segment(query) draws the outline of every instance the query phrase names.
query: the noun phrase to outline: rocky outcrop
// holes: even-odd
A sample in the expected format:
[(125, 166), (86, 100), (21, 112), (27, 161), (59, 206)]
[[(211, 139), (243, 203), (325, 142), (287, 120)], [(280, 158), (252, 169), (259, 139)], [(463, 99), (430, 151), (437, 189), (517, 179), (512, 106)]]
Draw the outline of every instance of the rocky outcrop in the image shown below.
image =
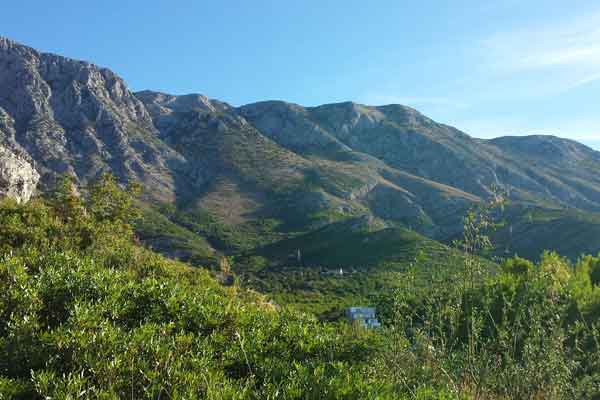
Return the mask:
[(0, 146), (0, 198), (8, 197), (14, 199), (20, 203), (28, 201), (34, 193), (39, 179), (39, 174), (25, 158), (16, 154), (7, 148)]
[(58, 174), (74, 174), (83, 184), (104, 172), (112, 172), (122, 181), (139, 180), (152, 189), (157, 198), (172, 198), (176, 189), (172, 169), (185, 161), (176, 152), (153, 138), (158, 134), (150, 116), (143, 104), (128, 89), (124, 81), (111, 71), (92, 64), (55, 55), (43, 53), (0, 37), (0, 118), (8, 127), (2, 130), (2, 141), (23, 149), (35, 160), (44, 186), (52, 185)]
[(277, 101), (269, 101), (251, 104), (241, 107), (237, 110), (264, 134), (286, 148), (302, 154), (316, 154), (322, 157), (334, 156), (340, 152), (350, 152), (351, 148), (342, 143), (309, 118), (309, 111), (304, 107), (294, 104)]
[(171, 95), (159, 92), (146, 90), (135, 93), (135, 96), (143, 103), (150, 114), (154, 124), (160, 132), (167, 132), (173, 129), (181, 118), (183, 114), (189, 113), (204, 114), (224, 113), (233, 108), (225, 103), (216, 100), (212, 100), (201, 94), (193, 94), (178, 96)]

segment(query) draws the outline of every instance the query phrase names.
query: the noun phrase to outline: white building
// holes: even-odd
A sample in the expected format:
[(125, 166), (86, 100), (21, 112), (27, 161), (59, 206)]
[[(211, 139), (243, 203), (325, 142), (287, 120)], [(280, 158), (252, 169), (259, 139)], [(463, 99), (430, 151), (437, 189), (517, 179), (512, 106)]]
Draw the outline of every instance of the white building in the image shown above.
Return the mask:
[(376, 316), (376, 312), (375, 308), (367, 307), (350, 307), (346, 312), (346, 316), (351, 323), (357, 323), (361, 326), (368, 328), (379, 328), (381, 325)]

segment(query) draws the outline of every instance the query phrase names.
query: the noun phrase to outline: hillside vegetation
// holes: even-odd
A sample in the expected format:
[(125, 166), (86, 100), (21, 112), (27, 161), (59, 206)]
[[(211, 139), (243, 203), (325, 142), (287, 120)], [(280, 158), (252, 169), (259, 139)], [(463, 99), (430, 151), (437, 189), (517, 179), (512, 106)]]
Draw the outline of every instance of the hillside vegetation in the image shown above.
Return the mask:
[(398, 278), (418, 260), (420, 268), (427, 273), (452, 273), (453, 263), (445, 264), (442, 260), (461, 259), (459, 252), (404, 228), (389, 228), (378, 226), (376, 222), (358, 218), (333, 223), (314, 231), (270, 244), (234, 257), (234, 269), (244, 285), (268, 294), (279, 302), (293, 305), (305, 311), (315, 313), (324, 318), (340, 317), (344, 309), (355, 304), (369, 303), (374, 295), (390, 290), (395, 287)]
[(230, 284), (224, 286), (206, 271), (170, 260), (137, 245), (130, 222), (141, 215), (131, 194), (138, 192), (135, 186), (124, 192), (108, 174), (79, 196), (68, 178), (52, 195), (21, 205), (6, 199), (0, 205), (0, 399), (76, 398), (269, 399), (534, 399), (596, 398), (600, 393), (600, 330), (597, 325), (600, 314), (600, 258), (583, 257), (575, 265), (553, 253), (544, 253), (538, 265), (519, 258), (507, 260), (497, 269), (476, 255), (488, 246), (483, 230), (489, 223), (475, 212), (467, 216), (461, 257), (434, 260), (452, 273), (436, 274), (437, 268), (426, 268), (434, 254), (418, 253), (411, 267), (396, 272), (393, 287), (382, 288), (370, 302), (378, 307), (385, 328), (371, 332), (342, 322), (322, 323), (311, 316), (274, 303), (262, 295)]
[(0, 206), (0, 248), (0, 398), (149, 398), (209, 399), (287, 398), (364, 398), (382, 389), (371, 385), (364, 371), (376, 340), (375, 335), (341, 326), (323, 326), (312, 317), (274, 306), (259, 294), (232, 287), (223, 287), (205, 271), (166, 259), (135, 244), (129, 220), (137, 214), (131, 198), (117, 186), (109, 175), (91, 188), (89, 197), (83, 201), (71, 191), (70, 180), (47, 200), (38, 199), (22, 206), (6, 199)]
[[(576, 142), (549, 136), (506, 137), (482, 141), (401, 105), (371, 106), (348, 102), (308, 107), (276, 100), (235, 107), (197, 94), (177, 96), (150, 91), (133, 93), (114, 72), (90, 63), (39, 52), (0, 36), (0, 195), (14, 198), (0, 201), (0, 399), (500, 399), (600, 399), (600, 258), (595, 256), (600, 248), (600, 153)], [(346, 306), (375, 306), (383, 328), (369, 331), (345, 320)]]

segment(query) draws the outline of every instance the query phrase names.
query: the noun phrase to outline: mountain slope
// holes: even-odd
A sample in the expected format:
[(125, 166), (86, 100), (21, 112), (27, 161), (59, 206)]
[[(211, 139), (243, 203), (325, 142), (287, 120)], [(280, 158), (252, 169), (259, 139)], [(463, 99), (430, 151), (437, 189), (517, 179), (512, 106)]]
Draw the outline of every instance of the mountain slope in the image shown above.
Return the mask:
[[(72, 173), (82, 185), (109, 171), (123, 183), (133, 179), (144, 183), (149, 220), (140, 225), (140, 235), (153, 246), (179, 257), (209, 261), (221, 253), (232, 254), (309, 234), (330, 224), (359, 217), (376, 219), (389, 228), (409, 228), (436, 240), (447, 241), (460, 234), (462, 217), (468, 208), (488, 197), (496, 186), (508, 191), (514, 209), (538, 209), (567, 216), (570, 209), (583, 213), (600, 212), (600, 153), (572, 141), (547, 136), (509, 137), (490, 140), (474, 139), (455, 128), (435, 122), (415, 110), (401, 105), (369, 106), (350, 102), (309, 107), (272, 100), (238, 107), (197, 94), (178, 96), (150, 91), (132, 93), (122, 79), (105, 67), (44, 53), (0, 37), (0, 145), (32, 161), (41, 176), (41, 191), (49, 189), (59, 174)], [(542, 247), (557, 248), (564, 244), (545, 234), (545, 228), (528, 231), (532, 236), (526, 249), (500, 235), (502, 247), (511, 246), (507, 251), (525, 252)], [(596, 248), (596, 236), (570, 242), (569, 255)], [(527, 212), (511, 212), (512, 224), (528, 228)], [(564, 219), (575, 226), (581, 219)], [(175, 205), (174, 212), (164, 205)]]
[[(600, 197), (599, 176), (593, 172), (600, 167), (600, 153), (578, 143), (549, 136), (509, 137), (486, 141), (474, 139), (452, 127), (437, 123), (410, 108), (398, 105), (374, 107), (349, 102), (308, 108), (282, 102), (275, 106), (271, 102), (242, 106), (240, 111), (265, 134), (284, 146), (306, 154), (324, 154), (330, 158), (350, 157), (352, 153), (359, 152), (384, 162), (390, 167), (457, 188), (477, 196), (489, 196), (493, 186), (510, 187), (512, 197), (519, 201), (548, 202), (591, 210), (600, 210)], [(545, 153), (553, 156), (544, 158)]]
[(69, 173), (75, 175), (83, 182), (93, 179), (103, 172), (110, 171), (123, 180), (134, 179), (144, 182), (158, 197), (170, 199), (176, 183), (174, 171), (183, 160), (176, 152), (155, 139), (156, 132), (149, 114), (143, 105), (127, 88), (123, 80), (109, 70), (95, 65), (50, 54), (42, 53), (0, 37), (0, 141), (10, 147), (19, 149), (27, 153), (35, 160), (37, 169), (46, 185), (51, 184), (57, 174)]
[(316, 313), (326, 319), (339, 318), (339, 311), (355, 304), (366, 304), (379, 293), (387, 293), (397, 285), (403, 274), (418, 262), (419, 274), (428, 278), (452, 275), (462, 260), (460, 252), (404, 228), (388, 228), (378, 220), (362, 217), (333, 223), (311, 232), (261, 247), (237, 257), (234, 269), (244, 283), (272, 296), (279, 303), (292, 304), (306, 311)]

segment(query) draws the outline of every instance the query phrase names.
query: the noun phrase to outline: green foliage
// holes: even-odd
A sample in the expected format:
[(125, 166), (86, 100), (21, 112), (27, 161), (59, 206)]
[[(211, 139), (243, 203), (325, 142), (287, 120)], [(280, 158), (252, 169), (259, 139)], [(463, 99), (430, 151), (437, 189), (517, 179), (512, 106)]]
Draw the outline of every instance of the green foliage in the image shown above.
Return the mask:
[(502, 266), (503, 271), (510, 274), (514, 276), (526, 277), (530, 275), (533, 271), (535, 265), (530, 261), (519, 257), (515, 257), (505, 261)]
[(550, 207), (546, 208), (526, 207), (515, 204), (507, 208), (507, 218), (510, 222), (492, 236), (493, 241), (498, 244), (498, 253), (504, 256), (516, 254), (527, 259), (538, 260), (544, 249), (552, 249), (574, 262), (583, 253), (596, 253), (600, 247), (600, 214), (594, 212), (575, 210), (577, 209)]
[[(429, 280), (425, 285), (416, 281), (420, 278), (409, 271), (404, 277), (404, 285), (396, 289), (394, 294), (380, 297), (377, 305), (386, 324), (394, 328), (394, 335), (377, 364), (387, 379), (400, 383), (413, 392), (422, 387), (436, 386), (485, 398), (592, 398), (599, 395), (598, 387), (600, 372), (600, 365), (597, 361), (600, 354), (598, 321), (600, 300), (590, 285), (588, 264), (597, 262), (599, 258), (587, 257), (574, 267), (556, 255), (548, 253), (537, 266), (519, 259), (506, 260), (499, 274), (485, 278), (471, 287), (462, 286), (458, 277), (455, 282)], [(399, 366), (420, 362), (428, 367), (423, 370), (403, 369)]]
[[(400, 383), (413, 394), (422, 388), (432, 387), (471, 395), (476, 398), (548, 398), (552, 399), (575, 398), (595, 398), (600, 396), (600, 363), (600, 329), (598, 325), (600, 297), (592, 280), (600, 258), (585, 256), (575, 266), (556, 253), (544, 252), (538, 264), (516, 257), (505, 261), (496, 273), (479, 274), (483, 265), (472, 255), (490, 246), (484, 228), (489, 226), (486, 215), (478, 214), (467, 215), (465, 222), (465, 234), (462, 244), (467, 256), (453, 262), (464, 263), (463, 269), (457, 266), (455, 274), (438, 277), (418, 275), (416, 268), (405, 272), (400, 285), (393, 293), (379, 295), (377, 305), (384, 323), (393, 328), (394, 336), (376, 364), (387, 380)], [(426, 366), (421, 369), (400, 369), (401, 364), (420, 363)]]
[(108, 222), (128, 224), (139, 218), (139, 211), (134, 205), (134, 200), (141, 192), (141, 186), (134, 182), (125, 190), (121, 190), (114, 176), (110, 174), (104, 174), (96, 183), (92, 185), (87, 205), (87, 209), (97, 222)]
[(135, 223), (135, 231), (137, 236), (145, 245), (162, 254), (185, 261), (197, 266), (202, 265), (209, 265), (215, 262), (214, 250), (208, 241), (193, 231), (186, 228), (172, 221), (165, 215), (157, 211), (154, 207), (149, 206), (142, 209), (142, 216)]
[(365, 371), (378, 339), (376, 334), (352, 331), (350, 327), (322, 325), (312, 317), (285, 309), (277, 310), (261, 296), (235, 287), (223, 288), (206, 272), (166, 259), (140, 247), (123, 234), (132, 231), (128, 221), (134, 202), (109, 179), (104, 178), (88, 197), (75, 202), (84, 209), (78, 217), (90, 236), (84, 246), (80, 238), (81, 231), (69, 226), (73, 209), (54, 207), (52, 201), (37, 200), (24, 206), (7, 201), (0, 205), (0, 224), (6, 234), (2, 236), (3, 254), (0, 258), (0, 398), (105, 398), (312, 399), (357, 399), (388, 395), (387, 389), (375, 384)]
[[(269, 294), (279, 303), (292, 305), (304, 311), (316, 314), (326, 320), (337, 319), (343, 314), (344, 308), (359, 304), (368, 304), (373, 294), (389, 292), (396, 286), (400, 277), (398, 273), (407, 269), (419, 253), (431, 256), (421, 264), (424, 275), (437, 270), (451, 273), (452, 265), (448, 267), (445, 261), (459, 256), (456, 251), (405, 229), (384, 229), (371, 232), (366, 229), (351, 230), (357, 221), (351, 220), (329, 225), (313, 232), (269, 245), (236, 257), (233, 269), (245, 285)], [(301, 260), (296, 259), (298, 249), (301, 253)]]
[(177, 208), (169, 204), (164, 204), (157, 208), (160, 213), (165, 216), (174, 223), (188, 230), (204, 237), (217, 248), (225, 252), (233, 252), (251, 249), (259, 245), (271, 242), (281, 237), (275, 231), (279, 223), (273, 219), (259, 219), (250, 221), (234, 226), (224, 223), (209, 213), (201, 209), (194, 209), (185, 211)]
[(600, 259), (595, 259), (591, 257), (587, 257), (584, 261), (588, 265), (591, 282), (592, 284), (596, 286), (600, 285)]
[[(131, 223), (140, 221), (133, 190), (123, 190), (107, 175), (88, 190), (75, 191), (72, 179), (66, 178), (51, 196), (22, 205), (6, 199), (0, 205), (0, 399), (78, 398), (269, 399), (551, 399), (596, 398), (600, 395), (600, 257), (586, 256), (573, 263), (555, 253), (544, 253), (537, 264), (515, 257), (495, 266), (476, 255), (487, 247), (485, 228), (491, 226), (479, 215), (467, 216), (462, 254), (405, 230), (355, 230), (338, 237), (328, 229), (277, 246), (265, 247), (262, 254), (249, 253), (220, 259), (222, 276), (237, 274), (272, 293), (279, 303), (297, 303), (306, 296), (306, 309), (321, 312), (324, 319), (338, 320), (343, 306), (373, 303), (386, 327), (374, 332), (341, 322), (320, 323), (314, 316), (276, 305), (262, 295), (233, 283), (225, 288), (207, 271), (165, 258), (137, 245)], [(314, 267), (271, 265), (272, 254), (286, 256), (301, 244), (305, 261), (320, 258), (326, 243), (334, 243), (350, 253), (324, 258), (332, 264), (369, 261), (390, 246), (399, 247), (396, 257), (382, 264), (365, 267), (346, 277), (332, 275)], [(260, 283), (269, 273), (279, 277)]]

